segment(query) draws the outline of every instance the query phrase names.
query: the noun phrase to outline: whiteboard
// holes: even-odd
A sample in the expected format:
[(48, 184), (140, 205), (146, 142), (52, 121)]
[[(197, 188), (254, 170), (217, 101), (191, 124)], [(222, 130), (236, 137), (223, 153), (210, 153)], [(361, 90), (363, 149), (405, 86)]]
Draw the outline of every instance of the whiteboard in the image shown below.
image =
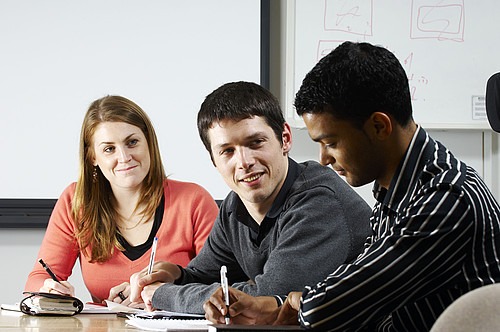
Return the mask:
[(408, 76), (415, 120), (425, 128), (462, 129), (489, 129), (484, 104), (486, 80), (494, 73), (500, 71), (500, 1), (496, 0), (380, 0), (294, 0), (287, 3), (287, 74), (286, 107), (288, 120), (297, 127), (303, 127), (302, 121), (294, 112), (293, 99), (308, 71), (325, 55), (344, 41), (367, 42), (383, 46), (392, 51), (401, 62)]
[(0, 177), (0, 198), (57, 198), (66, 186), (77, 179), (79, 135), (84, 114), (92, 101), (108, 94), (122, 95), (134, 101), (148, 113), (154, 124), (167, 174), (174, 179), (199, 183), (218, 199), (224, 198), (229, 190), (213, 166), (197, 132), (196, 115), (205, 96), (225, 82), (240, 80), (260, 83), (260, 0), (235, 1), (231, 0), (92, 0), (78, 1), (56, 0), (1, 0), (0, 5), (0, 146), (1, 150)]

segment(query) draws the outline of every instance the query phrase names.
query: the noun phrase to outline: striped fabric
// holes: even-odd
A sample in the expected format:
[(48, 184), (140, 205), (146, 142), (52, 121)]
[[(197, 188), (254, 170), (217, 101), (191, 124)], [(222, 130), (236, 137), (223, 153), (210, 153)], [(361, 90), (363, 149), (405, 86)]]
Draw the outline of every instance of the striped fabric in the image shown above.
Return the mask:
[(419, 127), (388, 191), (374, 184), (374, 195), (377, 200), (371, 219), (373, 234), (368, 240), (364, 251), (353, 263), (341, 266), (323, 281), (312, 287), (307, 287), (303, 294), (299, 319), (303, 326), (320, 330), (357, 331), (428, 331), (441, 312), (453, 301), (469, 290), (500, 281), (500, 207), (478, 174), (455, 157), (441, 144), (430, 138), (425, 130)]

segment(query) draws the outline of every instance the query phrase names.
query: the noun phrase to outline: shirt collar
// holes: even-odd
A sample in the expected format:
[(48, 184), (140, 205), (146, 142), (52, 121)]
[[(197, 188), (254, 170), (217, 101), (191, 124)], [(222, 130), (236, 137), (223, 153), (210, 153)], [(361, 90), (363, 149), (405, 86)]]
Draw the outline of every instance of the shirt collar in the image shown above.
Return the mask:
[(405, 154), (400, 163), (391, 181), (389, 188), (385, 189), (376, 182), (375, 183), (373, 189), (373, 194), (376, 200), (389, 208), (396, 211), (398, 206), (401, 206), (400, 202), (406, 197), (408, 197), (408, 190), (414, 187), (414, 183), (418, 178), (414, 172), (422, 168), (419, 164), (426, 160), (425, 148), (431, 140), (426, 131), (421, 126), (417, 126), (417, 128)]
[[(297, 162), (290, 158), (288, 158), (288, 171), (284, 182), (270, 209), (267, 213), (261, 225), (269, 219), (276, 219), (282, 211), (290, 189), (293, 185), (300, 173), (300, 168)], [(236, 195), (234, 203), (230, 208), (229, 213), (236, 212), (238, 216), (238, 220), (251, 228), (254, 224), (258, 226), (255, 222), (250, 216), (243, 203), (240, 198)]]
[(266, 217), (275, 218), (281, 213), (284, 204), (288, 196), (288, 192), (296, 180), (299, 175), (300, 170), (299, 166), (295, 161), (288, 157), (288, 170), (287, 175), (281, 189), (280, 190), (268, 213), (267, 213)]

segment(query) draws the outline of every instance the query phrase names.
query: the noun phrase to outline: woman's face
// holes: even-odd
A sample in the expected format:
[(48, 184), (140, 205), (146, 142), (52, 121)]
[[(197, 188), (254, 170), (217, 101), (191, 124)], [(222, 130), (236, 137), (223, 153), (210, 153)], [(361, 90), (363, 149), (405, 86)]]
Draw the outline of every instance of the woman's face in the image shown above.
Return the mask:
[(118, 190), (140, 190), (143, 181), (149, 171), (151, 159), (150, 157), (147, 139), (139, 127), (123, 122), (104, 122), (97, 125), (93, 138), (93, 142), (94, 158), (93, 162), (94, 166), (98, 166), (103, 174), (110, 183), (114, 193)]

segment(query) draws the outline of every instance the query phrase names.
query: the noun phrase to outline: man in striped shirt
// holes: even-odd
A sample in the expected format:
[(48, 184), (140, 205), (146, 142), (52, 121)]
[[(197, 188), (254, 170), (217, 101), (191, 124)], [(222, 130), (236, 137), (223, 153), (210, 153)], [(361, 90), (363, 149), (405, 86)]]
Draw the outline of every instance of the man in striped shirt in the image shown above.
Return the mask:
[[(232, 301), (229, 311), (234, 323), (289, 323), (298, 320), (303, 327), (321, 330), (344, 331), (428, 331), (443, 310), (459, 297), (470, 290), (500, 281), (500, 207), (476, 171), (459, 160), (444, 146), (431, 138), (425, 130), (414, 122), (407, 76), (397, 58), (386, 49), (366, 43), (345, 42), (321, 60), (306, 76), (295, 100), (296, 111), (303, 117), (311, 138), (320, 144), (320, 160), (322, 164), (329, 164), (353, 186), (360, 186), (375, 181), (374, 192), (376, 203), (371, 216), (372, 235), (366, 244), (364, 252), (353, 261), (341, 266), (316, 285), (306, 287), (305, 291), (290, 293), (281, 307), (276, 309), (276, 300), (270, 297), (253, 298), (231, 289)], [(205, 305), (207, 316), (214, 321), (219, 321), (225, 310), (216, 292)]]

